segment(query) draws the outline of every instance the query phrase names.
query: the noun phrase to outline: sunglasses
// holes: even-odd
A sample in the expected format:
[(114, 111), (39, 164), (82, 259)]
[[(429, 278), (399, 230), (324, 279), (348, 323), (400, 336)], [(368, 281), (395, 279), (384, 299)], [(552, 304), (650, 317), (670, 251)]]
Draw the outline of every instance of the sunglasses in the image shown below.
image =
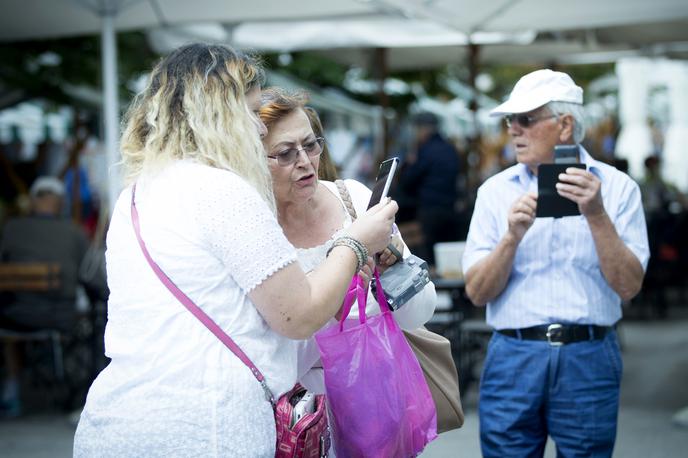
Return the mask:
[(541, 120), (553, 118), (557, 118), (559, 115), (554, 114), (538, 116), (534, 116), (525, 114), (509, 114), (504, 117), (507, 127), (511, 127), (514, 122), (518, 123), (522, 128), (528, 128), (536, 123)]
[(278, 165), (283, 166), (287, 166), (291, 165), (297, 161), (299, 156), (300, 151), (304, 151), (308, 157), (316, 157), (322, 153), (325, 140), (323, 137), (316, 137), (314, 140), (308, 141), (302, 144), (300, 148), (293, 147), (279, 151), (273, 155), (269, 155), (266, 157), (277, 160)]

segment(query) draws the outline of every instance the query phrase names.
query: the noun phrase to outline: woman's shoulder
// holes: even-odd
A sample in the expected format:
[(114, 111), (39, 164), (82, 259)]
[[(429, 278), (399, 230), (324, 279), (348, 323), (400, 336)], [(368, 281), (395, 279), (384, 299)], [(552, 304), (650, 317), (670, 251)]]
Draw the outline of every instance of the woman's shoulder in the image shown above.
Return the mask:
[(194, 161), (182, 160), (173, 165), (170, 172), (169, 181), (173, 186), (185, 189), (189, 192), (207, 193), (216, 194), (242, 195), (247, 193), (259, 195), (257, 190), (245, 179), (238, 174), (230, 170), (214, 167)]
[(354, 179), (345, 179), (344, 182), (347, 187), (351, 193), (371, 193), (370, 189), (364, 184)]
[(366, 206), (371, 193), (371, 192), (365, 185), (358, 181), (353, 179), (346, 179), (342, 180), (338, 180), (335, 182), (321, 180), (321, 183), (329, 190), (341, 200), (343, 199), (337, 185), (337, 182), (343, 183), (350, 196), (353, 203), (356, 207), (358, 212), (358, 207), (365, 204)]
[(241, 176), (230, 170), (219, 168), (193, 161), (185, 160), (180, 160), (173, 166), (176, 173), (186, 175), (190, 179), (201, 182), (216, 182), (225, 184), (238, 183), (248, 183)]

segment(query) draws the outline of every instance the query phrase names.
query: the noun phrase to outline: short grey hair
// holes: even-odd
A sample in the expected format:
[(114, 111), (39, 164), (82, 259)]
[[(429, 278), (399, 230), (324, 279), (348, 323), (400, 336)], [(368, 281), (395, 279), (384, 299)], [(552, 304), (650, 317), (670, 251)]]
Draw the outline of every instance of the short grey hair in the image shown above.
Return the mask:
[(552, 101), (546, 104), (546, 107), (554, 114), (559, 115), (570, 114), (574, 119), (573, 141), (577, 144), (582, 142), (585, 136), (586, 127), (585, 124), (585, 111), (583, 105), (569, 102)]

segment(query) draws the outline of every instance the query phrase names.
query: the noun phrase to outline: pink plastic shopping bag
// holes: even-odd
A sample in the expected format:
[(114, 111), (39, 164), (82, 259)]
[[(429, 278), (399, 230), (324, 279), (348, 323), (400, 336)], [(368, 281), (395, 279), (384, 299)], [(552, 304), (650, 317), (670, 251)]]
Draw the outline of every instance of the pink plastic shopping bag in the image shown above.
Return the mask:
[[(331, 415), (337, 458), (358, 457), (410, 457), (418, 455), (428, 443), (437, 437), (435, 405), (419, 364), (409, 345), (386, 305), (383, 290), (376, 270), (375, 275), (377, 299), (382, 313), (367, 318), (365, 313), (367, 293), (359, 276), (354, 277), (344, 302), (340, 322), (324, 329), (315, 336), (321, 355), (324, 370), (326, 391)], [(359, 319), (347, 319), (354, 298), (358, 299)]]

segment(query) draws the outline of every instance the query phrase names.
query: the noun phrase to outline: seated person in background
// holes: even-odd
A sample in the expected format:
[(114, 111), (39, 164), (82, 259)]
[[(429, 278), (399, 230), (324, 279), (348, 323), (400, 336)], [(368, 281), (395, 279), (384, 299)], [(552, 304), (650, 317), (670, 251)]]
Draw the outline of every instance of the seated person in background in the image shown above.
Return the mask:
[[(330, 168), (331, 158), (322, 155), (326, 149), (321, 126), (314, 110), (305, 107), (306, 97), (303, 93), (289, 93), (277, 88), (270, 88), (263, 91), (260, 117), (269, 132), (263, 140), (273, 181), (273, 189), (277, 205), (279, 223), (288, 239), (296, 248), (299, 261), (305, 272), (311, 271), (323, 261), (334, 240), (353, 222), (335, 183), (321, 178), (321, 168), (329, 169), (328, 178), (336, 180), (336, 172)], [(426, 287), (393, 314), (402, 329), (411, 330), (420, 327), (432, 317), (435, 308), (436, 296), (434, 285), (431, 281)], [(359, 216), (365, 213), (371, 192), (367, 187), (358, 181), (348, 179), (343, 181), (351, 196), (351, 203)], [(299, 376), (318, 363), (319, 355), (314, 339), (305, 340), (304, 352), (299, 357)], [(309, 390), (324, 393), (324, 386), (322, 371), (316, 367), (300, 380)], [(378, 265), (382, 270), (398, 260), (387, 248), (380, 255)], [(379, 308), (373, 294), (369, 292), (367, 306), (367, 314), (379, 313)], [(392, 241), (405, 257), (411, 254), (398, 234)], [(354, 303), (350, 316), (357, 316), (357, 307)]]
[[(17, 292), (10, 295), (0, 307), (0, 328), (22, 332), (46, 329), (53, 329), (70, 332), (76, 318), (76, 296), (79, 268), (88, 247), (88, 242), (84, 233), (69, 220), (61, 217), (65, 188), (58, 179), (51, 177), (38, 177), (30, 189), (31, 212), (29, 216), (9, 220), (4, 229), (0, 243), (0, 262), (42, 262), (60, 264), (60, 288), (54, 291), (44, 292)], [(8, 340), (3, 343), (7, 374), (2, 399), (2, 409), (4, 414), (16, 415), (20, 413), (19, 391), (20, 366), (18, 342)]]

